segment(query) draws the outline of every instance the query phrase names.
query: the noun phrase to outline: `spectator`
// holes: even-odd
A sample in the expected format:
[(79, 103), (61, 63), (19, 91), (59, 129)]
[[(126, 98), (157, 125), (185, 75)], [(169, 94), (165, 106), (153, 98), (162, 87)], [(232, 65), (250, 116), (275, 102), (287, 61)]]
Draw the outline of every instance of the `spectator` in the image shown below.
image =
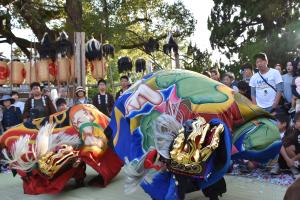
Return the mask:
[(251, 101), (251, 89), (249, 85), (246, 81), (240, 81), (237, 83), (237, 87), (239, 92), (240, 93), (246, 97)]
[(244, 81), (249, 84), (250, 80), (253, 75), (253, 68), (251, 64), (249, 63), (247, 63), (243, 65), (241, 71), (242, 69), (243, 81)]
[(279, 163), (280, 164), (284, 165), (281, 167), (288, 167), (292, 173), (294, 177), (294, 178), (298, 178), (300, 175), (299, 167), (300, 167), (299, 163), (300, 161), (300, 112), (295, 113), (294, 122), (295, 120), (294, 127), (293, 127), (287, 131), (283, 139), (283, 145), (280, 151)]
[[(286, 137), (287, 134), (286, 133), (288, 129), (290, 121), (290, 119), (288, 115), (284, 113), (281, 113), (276, 115), (277, 125), (278, 129), (280, 133), (280, 134), (282, 141), (284, 137)], [(279, 174), (280, 170), (283, 169), (288, 169), (285, 159), (284, 160), (285, 155), (286, 155), (284, 150), (282, 149), (280, 152), (277, 163), (273, 166), (270, 172), (270, 173), (275, 175)], [(287, 157), (286, 159), (288, 159)]]
[(256, 61), (256, 67), (257, 67), (259, 71), (252, 76), (249, 84), (251, 88), (251, 94), (252, 102), (262, 108), (268, 112), (270, 112), (274, 109), (277, 108), (280, 100), (283, 89), (283, 85), (282, 78), (279, 72), (276, 70), (268, 67), (268, 61), (267, 57), (265, 53), (260, 53), (253, 56)]
[(219, 69), (212, 69), (211, 71), (210, 69), (211, 75), (211, 77), (213, 80), (220, 81), (220, 74), (218, 70)]
[(231, 88), (236, 92), (239, 92), (237, 85), (237, 82), (235, 81), (235, 77), (233, 73), (231, 72), (226, 72), (223, 76), (222, 81), (225, 85)]
[(51, 100), (48, 96), (43, 96), (41, 92), (41, 87), (39, 83), (38, 82), (34, 82), (30, 84), (32, 98), (31, 96), (25, 103), (24, 111), (23, 115), (24, 121), (28, 119), (32, 120), (33, 119), (44, 117), (48, 116), (56, 112), (56, 110)]
[(76, 97), (77, 95), (77, 100), (75, 102), (76, 106), (78, 104), (91, 104), (91, 100), (90, 99), (86, 97), (86, 93), (85, 89), (81, 86), (78, 86), (75, 91)]
[(11, 96), (15, 101), (14, 106), (17, 107), (21, 110), (21, 114), (22, 112), (23, 114), (24, 110), (25, 103), (21, 101), (19, 101), (19, 93), (17, 91), (13, 91), (11, 92)]
[[(3, 131), (2, 120), (3, 122), (3, 109), (1, 105), (0, 106), (0, 137), (2, 135)], [(1, 156), (1, 152), (0, 154)]]
[[(296, 112), (300, 111), (300, 101), (299, 103), (300, 95), (300, 62), (298, 63), (294, 63), (293, 71), (293, 75), (294, 77), (292, 83), (292, 92), (291, 109), (289, 110), (289, 114), (290, 113), (297, 111)], [(296, 106), (297, 105), (299, 106)]]
[(282, 76), (284, 88), (283, 93), (284, 97), (287, 101), (287, 102), (291, 103), (292, 99), (292, 90), (293, 74), (293, 67), (292, 62), (287, 62), (287, 63), (286, 67), (287, 73)]
[(118, 91), (116, 95), (116, 100), (122, 95), (123, 95), (124, 92), (129, 88), (130, 84), (129, 85), (129, 80), (128, 76), (124, 76), (126, 75), (122, 76), (121, 76), (120, 80), (121, 90)]
[(13, 105), (15, 101), (13, 98), (8, 95), (5, 95), (1, 98), (0, 103), (4, 108), (3, 111), (3, 115), (2, 124), (4, 131), (5, 131), (14, 126), (18, 124), (22, 123), (22, 115), (21, 110), (17, 107), (13, 106)]
[(282, 68), (280, 64), (276, 64), (274, 68), (275, 70), (276, 68), (277, 72), (278, 70), (281, 75), (283, 73)]
[(204, 71), (203, 74), (204, 75), (210, 78), (211, 78), (211, 72), (209, 71)]
[(51, 92), (49, 88), (45, 87), (42, 89), (42, 95), (44, 96), (48, 96), (51, 100)]
[(66, 103), (67, 103), (67, 107), (69, 108), (73, 106), (74, 104), (74, 102), (72, 98), (68, 98), (68, 93), (66, 88), (63, 87), (59, 89), (59, 98), (61, 98), (65, 99)]
[(102, 79), (101, 78), (98, 82), (98, 88), (99, 92), (93, 99), (93, 105), (98, 108), (98, 110), (109, 117), (111, 116), (111, 114), (114, 104), (114, 100), (113, 96), (106, 91), (106, 81)]
[(56, 101), (56, 107), (58, 112), (60, 112), (68, 109), (67, 103), (65, 99), (63, 98), (58, 98)]

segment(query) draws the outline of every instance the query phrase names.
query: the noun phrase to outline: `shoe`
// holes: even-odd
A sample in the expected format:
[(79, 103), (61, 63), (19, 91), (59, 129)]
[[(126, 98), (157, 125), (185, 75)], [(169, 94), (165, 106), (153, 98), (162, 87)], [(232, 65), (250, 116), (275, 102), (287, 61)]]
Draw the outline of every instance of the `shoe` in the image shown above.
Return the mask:
[(288, 112), (290, 114), (294, 113), (296, 110), (295, 108), (291, 107)]
[(296, 174), (298, 175), (294, 175), (295, 180), (299, 179), (300, 178), (300, 174)]
[(295, 177), (299, 176), (300, 173), (298, 168), (297, 168), (293, 166), (289, 168), (291, 169), (290, 170), (292, 173), (294, 178), (297, 178)]
[(278, 163), (276, 163), (272, 168), (270, 172), (272, 175), (278, 175), (280, 172), (280, 168)]
[(210, 197), (209, 200), (219, 200), (218, 196), (213, 196), (215, 197)]

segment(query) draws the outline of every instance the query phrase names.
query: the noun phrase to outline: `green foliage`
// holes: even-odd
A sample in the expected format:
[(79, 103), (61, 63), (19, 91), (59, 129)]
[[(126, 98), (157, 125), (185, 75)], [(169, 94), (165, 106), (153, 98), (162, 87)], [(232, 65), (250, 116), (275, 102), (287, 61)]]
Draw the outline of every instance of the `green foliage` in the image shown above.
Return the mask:
[[(68, 32), (72, 40), (74, 31), (78, 29), (76, 22), (83, 20), (80, 24), (79, 30), (85, 32), (87, 40), (93, 36), (104, 44), (108, 42), (114, 46), (116, 51), (115, 57), (110, 59), (108, 66), (108, 74), (107, 79), (111, 79), (110, 73), (112, 72), (113, 83), (119, 82), (120, 75), (117, 69), (117, 62), (119, 57), (128, 56), (134, 61), (138, 58), (143, 58), (153, 64), (157, 69), (166, 68), (171, 68), (172, 64), (172, 58), (162, 52), (162, 47), (169, 32), (171, 32), (179, 45), (181, 63), (186, 67), (192, 70), (201, 72), (200, 68), (205, 68), (211, 65), (210, 55), (207, 51), (203, 52), (197, 50), (194, 55), (190, 57), (186, 56), (186, 39), (191, 36), (195, 29), (196, 21), (191, 13), (180, 0), (170, 4), (163, 0), (132, 0), (128, 1), (120, 0), (86, 0), (82, 1), (78, 0), (55, 0), (51, 1), (37, 0), (26, 1), (18, 0), (12, 2), (7, 0), (0, 2), (0, 8), (10, 7), (11, 8), (8, 12), (4, 9), (0, 9), (0, 22), (3, 15), (9, 20), (10, 30), (13, 28), (30, 28), (40, 40), (45, 31), (50, 32), (49, 34), (52, 38), (57, 37), (59, 31), (64, 30)], [(158, 41), (160, 45), (160, 50), (147, 55), (144, 50), (144, 44), (148, 41), (151, 36)], [(22, 51), (26, 51), (30, 46), (30, 41), (21, 40), (16, 42)], [(94, 85), (95, 82), (88, 71), (87, 76), (87, 82)], [(142, 74), (131, 73), (131, 77), (135, 80), (140, 78)], [(0, 34), (4, 33), (4, 30), (0, 27)], [(16, 38), (12, 36), (9, 32), (8, 37)], [(25, 53), (28, 57), (29, 52)], [(82, 9), (82, 15), (79, 13)]]
[(198, 49), (196, 45), (194, 46), (190, 43), (186, 51), (187, 51), (187, 55), (186, 62), (184, 62), (184, 67), (189, 70), (194, 71), (201, 73), (205, 71), (210, 70), (212, 67), (211, 53), (208, 52), (208, 50), (203, 51), (203, 52)]
[(271, 67), (272, 66), (277, 63), (283, 64), (293, 56), (292, 53), (300, 42), (299, 37), (300, 2), (297, 0), (286, 1), (280, 0), (248, 1), (228, 0), (224, 1), (220, 0), (214, 0), (215, 5), (212, 10), (208, 23), (208, 28), (212, 31), (210, 39), (213, 48), (217, 48), (225, 54), (230, 59), (235, 52), (239, 54), (240, 63), (249, 62), (253, 62), (253, 56), (260, 51), (266, 52), (269, 58)]

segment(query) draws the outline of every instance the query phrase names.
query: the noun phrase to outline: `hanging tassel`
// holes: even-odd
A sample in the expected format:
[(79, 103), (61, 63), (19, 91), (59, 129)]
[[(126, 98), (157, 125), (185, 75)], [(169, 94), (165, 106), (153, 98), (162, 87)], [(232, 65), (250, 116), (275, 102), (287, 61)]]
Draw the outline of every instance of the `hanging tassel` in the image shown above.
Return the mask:
[(159, 45), (158, 41), (154, 39), (151, 37), (148, 41), (148, 42), (144, 44), (144, 48), (146, 53), (151, 53), (155, 51), (159, 50)]
[(131, 71), (132, 69), (132, 60), (128, 57), (121, 57), (118, 61), (118, 69), (119, 73), (128, 72), (126, 71)]
[(48, 33), (46, 32), (43, 37), (40, 43), (40, 44), (37, 49), (39, 53), (40, 57), (40, 59), (42, 59), (49, 58), (54, 59), (55, 55), (54, 46), (50, 39), (50, 37)]
[(135, 63), (136, 70), (137, 74), (139, 72), (144, 72), (146, 69), (146, 61), (143, 59), (137, 59)]
[(173, 37), (173, 36), (170, 32), (166, 40), (166, 44), (163, 45), (163, 52), (168, 55), (170, 55), (172, 51), (176, 54), (178, 53), (178, 46), (174, 38)]
[(67, 57), (65, 56), (71, 57), (73, 54), (73, 47), (72, 43), (68, 40), (68, 36), (64, 31), (62, 32), (61, 32), (59, 37), (57, 39), (55, 43), (56, 55), (61, 55), (61, 57)]
[(103, 55), (104, 57), (111, 56), (113, 59), (114, 57), (115, 50), (113, 46), (109, 44), (104, 44), (102, 47), (103, 51)]
[(97, 40), (93, 38), (87, 42), (86, 45), (86, 57), (89, 61), (96, 60), (101, 60), (103, 56), (102, 48), (102, 44)]

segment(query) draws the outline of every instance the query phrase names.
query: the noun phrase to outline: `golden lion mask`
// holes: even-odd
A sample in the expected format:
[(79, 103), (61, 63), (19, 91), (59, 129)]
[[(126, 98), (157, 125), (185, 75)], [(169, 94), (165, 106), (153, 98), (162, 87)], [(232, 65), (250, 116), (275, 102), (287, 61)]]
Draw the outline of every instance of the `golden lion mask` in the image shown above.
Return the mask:
[(175, 139), (172, 147), (171, 148), (170, 155), (171, 159), (169, 167), (171, 170), (180, 171), (190, 174), (200, 174), (203, 170), (201, 163), (207, 161), (210, 156), (219, 145), (221, 133), (224, 131), (224, 126), (221, 124), (212, 128), (210, 126), (204, 119), (200, 117), (195, 120), (192, 124), (192, 132), (187, 136), (186, 136), (184, 127), (180, 130), (178, 135)]

